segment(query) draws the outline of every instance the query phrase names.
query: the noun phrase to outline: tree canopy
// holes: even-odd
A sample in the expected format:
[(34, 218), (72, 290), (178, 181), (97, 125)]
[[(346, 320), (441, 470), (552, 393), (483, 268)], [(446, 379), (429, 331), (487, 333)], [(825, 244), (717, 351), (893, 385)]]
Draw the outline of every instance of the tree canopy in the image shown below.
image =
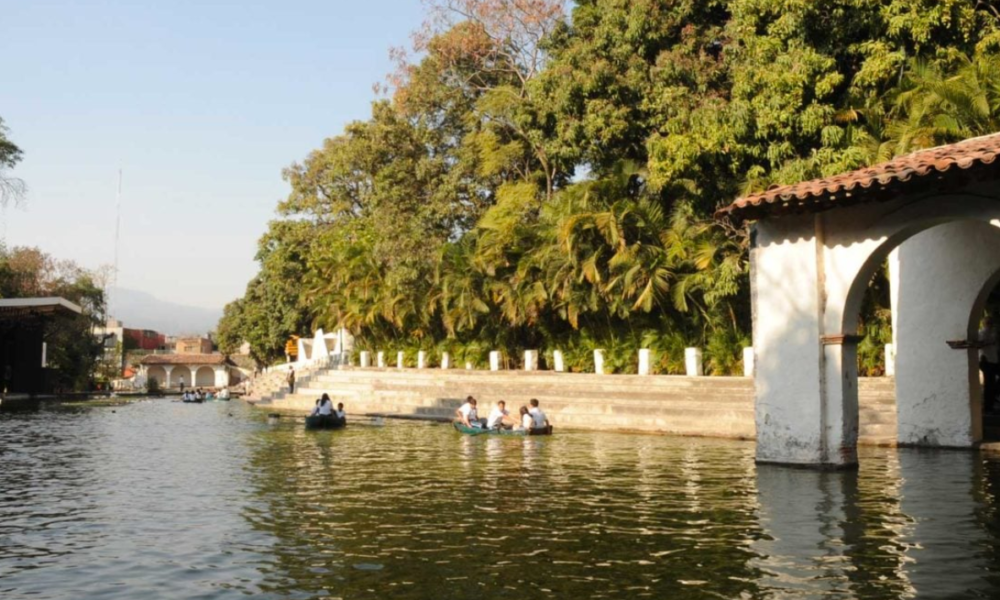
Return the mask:
[[(612, 369), (635, 368), (635, 348), (654, 348), (662, 371), (681, 370), (685, 345), (705, 347), (710, 372), (727, 374), (738, 369), (741, 346), (749, 343), (748, 230), (730, 230), (710, 219), (713, 211), (744, 192), (856, 168), (919, 148), (996, 130), (1000, 104), (1000, 18), (989, 4), (946, 0), (834, 0), (822, 3), (774, 0), (576, 0), (569, 15), (559, 0), (439, 0), (431, 2), (427, 22), (415, 37), (415, 59), (396, 51), (401, 64), (390, 79), (389, 96), (373, 101), (371, 118), (351, 124), (284, 172), (291, 190), (259, 246), (260, 271), (243, 298), (228, 306), (218, 329), (233, 341), (247, 339), (262, 363), (279, 357), (286, 337), (316, 326), (350, 328), (364, 349), (449, 350), (461, 360), (483, 362), (489, 350), (502, 349), (515, 363), (522, 349), (564, 350), (571, 369), (588, 369), (593, 348), (606, 348)], [(875, 305), (867, 318), (883, 318)]]

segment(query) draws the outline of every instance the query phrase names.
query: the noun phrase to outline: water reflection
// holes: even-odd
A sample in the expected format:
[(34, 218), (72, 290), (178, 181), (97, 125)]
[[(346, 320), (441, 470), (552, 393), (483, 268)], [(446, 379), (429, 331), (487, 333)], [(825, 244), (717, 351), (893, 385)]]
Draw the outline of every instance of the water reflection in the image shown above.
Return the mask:
[(158, 597), (399, 598), (882, 598), (997, 597), (1000, 593), (1000, 524), (996, 495), (1000, 465), (993, 457), (971, 453), (864, 449), (860, 472), (819, 472), (754, 465), (752, 443), (569, 432), (550, 437), (463, 437), (447, 426), (392, 422), (383, 427), (352, 426), (342, 431), (306, 432), (296, 420), (284, 419), (276, 426), (238, 404), (190, 406), (159, 401), (118, 409), (49, 407), (37, 412), (0, 413), (0, 596), (54, 598)]

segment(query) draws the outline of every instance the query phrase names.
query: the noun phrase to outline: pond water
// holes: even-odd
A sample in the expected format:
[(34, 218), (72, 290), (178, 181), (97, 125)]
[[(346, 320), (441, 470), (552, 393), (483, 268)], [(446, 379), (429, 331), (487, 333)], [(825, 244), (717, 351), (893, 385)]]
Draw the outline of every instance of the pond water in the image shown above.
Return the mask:
[(858, 473), (828, 473), (754, 465), (752, 443), (649, 436), (559, 431), (550, 438), (462, 437), (446, 425), (391, 421), (380, 427), (356, 423), (341, 432), (305, 432), (296, 418), (269, 425), (265, 414), (237, 402), (194, 405), (156, 399), (122, 406), (44, 405), (27, 410), (0, 412), (0, 599), (193, 598), (591, 598), (1000, 598), (1000, 459), (972, 452), (863, 449)]

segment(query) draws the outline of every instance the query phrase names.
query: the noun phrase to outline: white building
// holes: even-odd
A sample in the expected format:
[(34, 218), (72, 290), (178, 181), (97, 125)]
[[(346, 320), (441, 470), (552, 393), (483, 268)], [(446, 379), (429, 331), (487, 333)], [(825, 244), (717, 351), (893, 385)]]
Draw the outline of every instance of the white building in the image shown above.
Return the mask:
[(186, 387), (219, 388), (235, 383), (241, 379), (240, 371), (221, 354), (165, 354), (144, 356), (141, 362), (139, 376), (143, 381), (156, 380), (161, 389)]

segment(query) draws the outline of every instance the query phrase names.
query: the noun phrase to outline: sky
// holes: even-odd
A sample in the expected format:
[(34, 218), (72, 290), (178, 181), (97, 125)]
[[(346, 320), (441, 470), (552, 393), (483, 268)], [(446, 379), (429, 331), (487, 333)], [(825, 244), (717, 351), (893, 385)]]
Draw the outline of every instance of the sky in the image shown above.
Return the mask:
[(239, 2), (173, 0), (102, 2), (90, 1), (0, 0), (0, 58), (0, 116), (9, 130), (7, 136), (24, 150), (24, 160), (9, 174), (23, 179), (29, 188), (25, 202), (0, 213), (0, 233), (8, 246), (29, 245), (90, 268), (114, 264), (116, 197), (119, 168), (122, 180), (118, 286), (147, 292), (165, 301), (217, 309), (243, 294), (246, 283), (256, 272), (255, 247), (289, 188), (281, 177), (282, 169), (301, 159), (353, 120), (367, 118), (374, 95), (372, 86), (392, 70), (388, 48), (405, 44), (424, 18), (420, 0), (298, 0)]

